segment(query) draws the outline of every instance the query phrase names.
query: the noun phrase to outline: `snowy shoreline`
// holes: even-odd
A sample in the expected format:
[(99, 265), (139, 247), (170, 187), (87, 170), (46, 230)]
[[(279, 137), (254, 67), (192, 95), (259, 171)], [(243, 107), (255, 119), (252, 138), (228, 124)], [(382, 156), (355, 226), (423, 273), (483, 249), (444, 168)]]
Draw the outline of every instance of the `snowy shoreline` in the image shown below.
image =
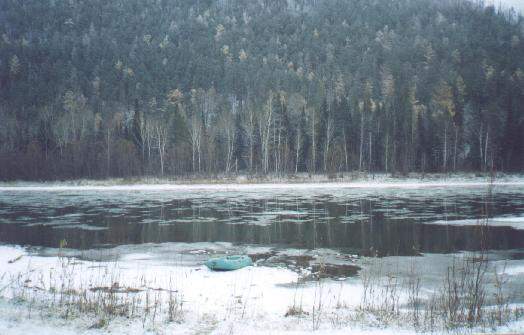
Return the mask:
[[(208, 252), (222, 252), (235, 246), (223, 243), (175, 244), (135, 246), (128, 250), (123, 246), (115, 249), (116, 254), (106, 250), (93, 250), (91, 256), (82, 252), (54, 249), (37, 251), (16, 246), (0, 245), (0, 333), (14, 335), (31, 333), (50, 334), (104, 334), (110, 332), (114, 334), (189, 334), (201, 332), (216, 334), (297, 334), (313, 332), (317, 334), (399, 334), (436, 333), (413, 329), (408, 318), (409, 292), (403, 289), (404, 280), (409, 280), (414, 267), (419, 270), (422, 288), (420, 297), (424, 299), (438, 288), (437, 279), (450, 263), (448, 255), (427, 255), (423, 257), (392, 257), (380, 259), (363, 259), (356, 263), (365, 267), (365, 272), (356, 277), (340, 281), (330, 279), (299, 283), (300, 274), (285, 267), (255, 266), (233, 272), (219, 273), (209, 271), (201, 262)], [(384, 292), (395, 295), (391, 301), (398, 314), (397, 318), (389, 318), (394, 315), (370, 313), (361, 309), (366, 297), (383, 303)], [(123, 306), (136, 303), (138, 312), (135, 316), (106, 316), (105, 312), (93, 312), (93, 303), (101, 302)], [(492, 265), (511, 281), (518, 281), (522, 271), (522, 261), (499, 262), (495, 256)], [(524, 322), (520, 319), (495, 329), (504, 332), (518, 332), (524, 330)], [(470, 329), (461, 329), (462, 333), (487, 331), (494, 328), (475, 327)], [(322, 258), (332, 256), (332, 250), (317, 251)], [(391, 291), (391, 278), (399, 278), (395, 291)], [(170, 304), (176, 304), (175, 317), (170, 319)], [(286, 251), (294, 255), (304, 253), (298, 249)], [(109, 258), (96, 260), (101, 254), (107, 252)], [(166, 250), (178, 251), (166, 256)], [(374, 288), (365, 287), (371, 284)]]
[(478, 176), (474, 174), (459, 174), (447, 175), (443, 174), (419, 175), (412, 175), (402, 178), (397, 178), (384, 174), (372, 175), (362, 175), (354, 176), (346, 175), (340, 178), (329, 179), (325, 176), (318, 176), (290, 178), (271, 177), (263, 178), (249, 178), (245, 176), (240, 176), (233, 178), (201, 179), (158, 179), (154, 178), (132, 179), (82, 180), (43, 182), (28, 182), (24, 181), (6, 182), (0, 182), (0, 192), (15, 191), (67, 191), (82, 190), (105, 191), (130, 191), (137, 190), (152, 191), (156, 190), (177, 191), (213, 190), (228, 191), (307, 189), (341, 189), (406, 188), (465, 187), (471, 188), (491, 186), (524, 186), (524, 175), (516, 174), (509, 175), (501, 173), (494, 178), (487, 176)]

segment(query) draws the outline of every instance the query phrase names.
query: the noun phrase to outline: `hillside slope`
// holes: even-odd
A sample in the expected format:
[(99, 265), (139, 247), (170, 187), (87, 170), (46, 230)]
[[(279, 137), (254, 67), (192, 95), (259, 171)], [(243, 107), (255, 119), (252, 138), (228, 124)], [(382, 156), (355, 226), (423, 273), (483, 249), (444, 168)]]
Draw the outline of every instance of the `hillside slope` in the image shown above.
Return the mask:
[(242, 171), (252, 173), (329, 173), (354, 170), (394, 172), (425, 171), (487, 170), (520, 171), (524, 170), (524, 29), (522, 17), (466, 1), (398, 0), (384, 1), (342, 0), (328, 1), (306, 0), (203, 0), (195, 1), (171, 0), (69, 0), (5, 0), (0, 3), (0, 179), (104, 178), (148, 175), (215, 174)]

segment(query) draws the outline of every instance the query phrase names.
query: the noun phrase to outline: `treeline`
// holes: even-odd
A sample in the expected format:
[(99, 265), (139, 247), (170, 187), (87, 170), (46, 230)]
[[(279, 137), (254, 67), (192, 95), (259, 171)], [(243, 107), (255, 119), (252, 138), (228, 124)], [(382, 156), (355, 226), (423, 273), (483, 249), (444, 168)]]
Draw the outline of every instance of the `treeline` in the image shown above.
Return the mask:
[(0, 11), (0, 179), (92, 178), (191, 174), (212, 175), (220, 173), (287, 174), (299, 172), (330, 173), (353, 170), (404, 173), (412, 171), (433, 172), (498, 170), (524, 171), (524, 21), (516, 13), (465, 0), (197, 0), (1, 0)]

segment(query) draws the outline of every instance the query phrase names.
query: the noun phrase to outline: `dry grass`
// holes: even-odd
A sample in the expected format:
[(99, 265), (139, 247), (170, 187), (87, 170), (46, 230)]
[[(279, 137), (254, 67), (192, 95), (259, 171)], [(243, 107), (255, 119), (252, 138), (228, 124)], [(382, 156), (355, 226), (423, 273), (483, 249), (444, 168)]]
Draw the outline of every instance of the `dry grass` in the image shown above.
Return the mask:
[[(350, 327), (356, 324), (374, 327), (395, 326), (425, 332), (454, 332), (466, 329), (493, 329), (523, 318), (524, 310), (513, 305), (508, 286), (508, 277), (488, 265), (488, 259), (481, 253), (454, 259), (441, 277), (442, 281), (432, 294), (422, 290), (422, 279), (413, 264), (407, 276), (398, 276), (385, 270), (379, 261), (361, 273), (362, 295), (358, 309), (348, 307), (345, 302), (352, 298), (342, 294), (342, 283), (339, 291), (329, 290), (322, 275), (317, 276), (311, 291), (313, 304), (303, 306), (304, 286), (312, 284), (297, 281), (292, 303), (285, 313), (285, 317), (300, 319), (311, 323), (311, 328), (315, 330), (328, 326), (335, 328)], [(57, 266), (38, 273), (30, 269), (15, 275), (0, 274), (1, 281), (8, 284), (0, 289), (3, 296), (9, 296), (12, 302), (27, 306), (28, 317), (37, 314), (58, 315), (66, 320), (84, 316), (94, 320), (90, 328), (104, 328), (115, 318), (126, 318), (140, 320), (145, 329), (167, 323), (184, 321), (184, 306), (183, 295), (177, 289), (175, 282), (171, 277), (163, 287), (155, 287), (143, 276), (132, 282), (123, 279), (116, 263), (101, 266), (85, 275), (86, 266), (71, 258), (60, 256)], [(227, 307), (226, 318), (251, 319), (250, 292), (238, 292), (234, 291)], [(325, 268), (321, 262), (319, 269), (321, 273)]]
[(106, 267), (101, 267), (99, 271), (91, 272), (86, 276), (80, 275), (87, 269), (71, 258), (60, 256), (58, 266), (38, 273), (31, 269), (4, 279), (8, 284), (2, 288), (3, 295), (8, 297), (12, 303), (27, 305), (28, 317), (36, 313), (43, 315), (57, 315), (65, 319), (72, 319), (82, 316), (87, 316), (96, 321), (90, 328), (105, 328), (113, 318), (124, 318), (141, 320), (144, 327), (148, 327), (163, 322), (183, 322), (183, 295), (171, 286), (167, 288), (153, 288), (147, 286), (147, 281), (143, 277), (131, 285), (126, 286), (120, 285), (120, 276), (116, 263)]
[(511, 307), (509, 290), (506, 285), (507, 278), (494, 268), (488, 267), (488, 259), (482, 254), (476, 254), (461, 258), (455, 258), (442, 276), (442, 282), (432, 294), (421, 296), (421, 277), (412, 269), (409, 275), (402, 280), (391, 274), (381, 274), (380, 266), (376, 267), (377, 271), (372, 273), (364, 273), (361, 278), (364, 292), (359, 309), (362, 315), (370, 316), (379, 326), (411, 324), (412, 328), (418, 331), (430, 332), (439, 331), (454, 331), (459, 329), (486, 328), (493, 329), (498, 326), (503, 326), (522, 317), (523, 309), (519, 307)]

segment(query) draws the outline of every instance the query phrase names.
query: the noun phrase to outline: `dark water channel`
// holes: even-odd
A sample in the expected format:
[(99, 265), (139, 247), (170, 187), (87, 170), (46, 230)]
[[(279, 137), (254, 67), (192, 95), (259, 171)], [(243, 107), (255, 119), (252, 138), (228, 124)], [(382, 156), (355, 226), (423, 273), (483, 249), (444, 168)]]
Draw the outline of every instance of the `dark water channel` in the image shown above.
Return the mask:
[(500, 250), (524, 248), (524, 218), (521, 225), (488, 227), (435, 224), (431, 222), (446, 220), (478, 220), (483, 224), (486, 217), (524, 217), (524, 187), (520, 186), (496, 186), (490, 190), (485, 187), (456, 188), (382, 189), (307, 189), (197, 190), (85, 190), (81, 188), (63, 191), (47, 190), (0, 190), (0, 242), (24, 245), (56, 247), (65, 239), (68, 247), (82, 249), (129, 244), (172, 242), (209, 242), (222, 241), (243, 244), (278, 246), (286, 248), (331, 248), (363, 255), (415, 255), (422, 252), (443, 253), (484, 248)]

